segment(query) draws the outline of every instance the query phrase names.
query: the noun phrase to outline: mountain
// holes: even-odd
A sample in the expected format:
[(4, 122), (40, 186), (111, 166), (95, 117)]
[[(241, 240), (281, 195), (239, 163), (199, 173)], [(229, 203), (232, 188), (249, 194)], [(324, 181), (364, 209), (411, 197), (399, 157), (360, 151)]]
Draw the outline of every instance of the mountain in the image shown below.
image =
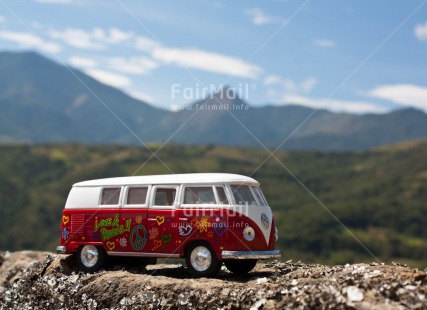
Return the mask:
[(171, 141), (182, 144), (196, 144), (200, 143), (274, 148), (280, 145), (282, 149), (343, 150), (360, 150), (406, 140), (427, 138), (427, 116), (424, 112), (413, 109), (403, 109), (380, 115), (374, 114), (358, 115), (332, 112), (325, 110), (316, 110), (296, 105), (252, 107), (235, 95), (226, 88), (203, 100), (194, 103), (186, 109), (175, 112), (160, 109), (130, 97), (121, 91), (102, 84), (78, 70), (63, 66), (32, 52), (19, 53), (4, 52), (0, 54), (0, 141), (12, 141), (36, 143), (66, 141), (89, 143), (138, 145), (142, 143)]
[(78, 141), (88, 143), (139, 143), (120, 122), (123, 121), (130, 130), (140, 133), (152, 130), (159, 119), (168, 113), (132, 98), (117, 89), (104, 85), (77, 70), (57, 64), (33, 52), (23, 53), (2, 52), (0, 56), (0, 140), (5, 140), (33, 142), (37, 143), (56, 141)]
[(204, 143), (244, 146), (267, 147), (276, 147), (289, 138), (284, 145), (284, 149), (331, 150), (360, 150), (406, 140), (427, 138), (427, 116), (424, 112), (414, 109), (404, 109), (381, 115), (375, 114), (357, 115), (353, 114), (335, 113), (324, 110), (315, 110), (297, 105), (253, 107), (238, 98), (226, 100), (220, 91), (211, 97), (195, 103), (187, 109), (167, 115), (161, 124), (161, 128), (167, 128), (168, 134), (172, 134), (176, 129), (189, 120), (174, 136), (172, 141), (179, 143), (193, 144)]
[[(423, 268), (427, 267), (427, 228), (425, 224), (427, 213), (427, 142), (407, 142), (365, 152), (317, 152), (308, 151), (276, 152), (275, 157), (285, 165), (286, 169), (274, 159), (267, 160), (252, 176), (259, 181), (275, 216), (275, 223), (279, 231), (278, 247), (283, 251), (283, 261), (291, 259), (317, 263), (340, 264), (364, 261), (368, 262), (375, 260), (354, 237), (361, 241), (374, 255), (383, 261), (398, 261)], [(58, 245), (61, 214), (71, 185), (83, 180), (131, 175), (145, 175), (170, 173), (163, 163), (175, 173), (206, 172), (226, 172), (250, 175), (270, 155), (267, 151), (254, 148), (243, 148), (205, 145), (191, 146), (167, 145), (163, 147), (153, 145), (152, 150), (157, 153), (162, 162), (154, 158), (150, 161), (151, 153), (144, 147), (64, 144), (40, 145), (3, 145), (0, 149), (0, 225), (3, 229), (0, 235), (0, 250), (52, 250)]]

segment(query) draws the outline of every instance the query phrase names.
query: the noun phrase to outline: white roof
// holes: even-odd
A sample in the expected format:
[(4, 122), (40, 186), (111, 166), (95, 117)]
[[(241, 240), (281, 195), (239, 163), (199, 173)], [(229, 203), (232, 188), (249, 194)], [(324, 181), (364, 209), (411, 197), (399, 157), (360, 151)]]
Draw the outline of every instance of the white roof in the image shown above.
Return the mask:
[(85, 181), (74, 184), (75, 187), (86, 186), (110, 186), (133, 185), (167, 184), (201, 184), (224, 183), (250, 183), (256, 185), (260, 184), (252, 178), (243, 175), (222, 173), (193, 173), (191, 174), (174, 174), (158, 175), (136, 176), (123, 177), (109, 178)]

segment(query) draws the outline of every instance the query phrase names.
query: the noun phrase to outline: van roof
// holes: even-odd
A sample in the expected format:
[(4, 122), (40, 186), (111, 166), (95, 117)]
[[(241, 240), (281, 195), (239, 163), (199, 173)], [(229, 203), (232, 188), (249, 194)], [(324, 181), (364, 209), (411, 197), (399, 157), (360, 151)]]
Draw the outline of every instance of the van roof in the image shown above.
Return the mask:
[(95, 186), (110, 186), (133, 185), (167, 184), (200, 184), (223, 183), (250, 183), (256, 185), (260, 184), (252, 178), (243, 175), (222, 173), (190, 173), (188, 174), (176, 174), (154, 175), (138, 176), (120, 177), (99, 179), (80, 182), (73, 185), (74, 187)]

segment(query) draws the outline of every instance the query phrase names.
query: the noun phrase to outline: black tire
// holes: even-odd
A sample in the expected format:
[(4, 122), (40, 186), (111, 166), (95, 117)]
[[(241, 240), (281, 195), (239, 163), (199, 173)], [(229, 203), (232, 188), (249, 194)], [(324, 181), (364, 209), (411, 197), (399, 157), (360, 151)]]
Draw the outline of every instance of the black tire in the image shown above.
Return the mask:
[(76, 254), (76, 259), (78, 267), (81, 271), (92, 273), (98, 271), (103, 268), (106, 264), (108, 256), (103, 247), (99, 246), (86, 245), (81, 247), (80, 247)]
[(222, 261), (219, 261), (213, 249), (208, 242), (199, 241), (194, 243), (187, 249), (185, 257), (188, 270), (190, 274), (196, 277), (206, 277), (215, 276), (220, 270), (222, 265)]
[(250, 259), (243, 260), (239, 260), (235, 259), (237, 260), (225, 260), (224, 263), (228, 270), (234, 274), (239, 275), (243, 275), (249, 273), (256, 265), (258, 260)]

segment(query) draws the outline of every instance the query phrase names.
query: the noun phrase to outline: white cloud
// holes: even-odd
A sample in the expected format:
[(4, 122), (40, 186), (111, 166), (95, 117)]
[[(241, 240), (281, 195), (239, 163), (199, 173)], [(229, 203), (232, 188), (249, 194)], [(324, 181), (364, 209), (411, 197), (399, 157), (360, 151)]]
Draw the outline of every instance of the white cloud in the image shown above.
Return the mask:
[(5, 17), (0, 15), (0, 23), (2, 23), (6, 22), (6, 18)]
[(280, 18), (266, 14), (259, 8), (252, 8), (254, 9), (249, 9), (245, 10), (245, 14), (251, 17), (251, 23), (258, 26), (262, 25), (276, 23), (281, 23), (283, 22)]
[(268, 75), (263, 81), (265, 85), (270, 86), (268, 85), (280, 84), (282, 82), (282, 78), (280, 76), (274, 75)]
[(373, 97), (385, 100), (401, 105), (405, 106), (409, 106), (421, 109), (427, 112), (427, 87), (409, 84), (396, 84), (394, 85), (381, 85), (376, 87), (372, 90), (367, 93), (367, 95)]
[(141, 92), (137, 91), (131, 91), (130, 90), (129, 95), (135, 99), (143, 101), (147, 103), (151, 103), (153, 102), (153, 98), (150, 96)]
[(262, 70), (260, 67), (250, 64), (238, 58), (208, 51), (197, 49), (176, 48), (158, 47), (153, 50), (152, 57), (167, 64), (174, 64), (179, 66), (197, 69), (211, 72), (240, 77), (254, 79), (256, 78)]
[(325, 39), (321, 39), (317, 38), (319, 39), (313, 39), (312, 42), (315, 45), (324, 48), (331, 48), (335, 46), (335, 42), (331, 40)]
[(109, 32), (109, 37), (106, 37), (107, 42), (114, 44), (120, 43), (123, 42), (128, 41), (134, 37), (134, 33), (132, 32), (126, 32), (119, 29), (112, 27)]
[[(262, 68), (235, 57), (194, 48), (176, 48), (163, 46), (161, 43), (148, 37), (136, 35), (132, 32), (128, 32), (115, 28), (105, 29), (99, 28), (95, 28), (91, 30), (86, 30), (78, 28), (67, 28), (61, 31), (52, 29), (48, 32), (51, 38), (62, 41), (71, 46), (80, 49), (99, 50), (106, 49), (109, 45), (119, 44), (128, 46), (151, 54), (152, 59), (146, 56), (141, 56), (128, 58), (120, 57), (114, 57), (107, 60), (105, 65), (112, 70), (129, 74), (145, 74), (156, 68), (161, 64), (173, 65), (233, 76), (254, 79), (262, 72)], [(74, 59), (74, 65), (84, 67), (86, 65), (81, 63), (81, 59)]]
[(302, 92), (307, 93), (311, 92), (314, 87), (316, 86), (318, 82), (317, 78), (314, 77), (310, 77), (304, 80), (300, 83), (299, 87)]
[(68, 4), (72, 3), (72, 0), (33, 0), (38, 3), (49, 4)]
[(68, 28), (62, 31), (54, 30), (50, 30), (49, 34), (52, 38), (63, 41), (67, 44), (73, 47), (83, 49), (103, 49), (112, 44), (117, 44), (125, 42), (128, 42), (135, 36), (133, 32), (126, 32), (116, 28), (111, 28), (107, 30), (97, 27), (89, 31), (83, 29), (75, 28)]
[(87, 74), (100, 82), (117, 88), (129, 86), (131, 84), (131, 80), (128, 77), (110, 72), (102, 70), (93, 69), (85, 70), (86, 74)]
[(281, 87), (285, 92), (290, 93), (308, 93), (312, 91), (314, 87), (318, 84), (317, 78), (313, 77), (309, 77), (305, 79), (298, 83), (290, 79), (285, 79), (279, 76), (275, 75), (268, 75), (264, 80), (264, 84), (268, 86), (277, 85)]
[(286, 92), (291, 93), (297, 93), (298, 91), (298, 86), (293, 80), (289, 79), (283, 79), (281, 85), (281, 86)]
[(150, 51), (157, 47), (161, 46), (160, 42), (154, 40), (150, 38), (142, 36), (136, 36), (134, 44), (136, 49), (144, 51)]
[(76, 56), (72, 56), (74, 57), (70, 57), (68, 61), (72, 66), (83, 68), (92, 68), (97, 66), (97, 62), (95, 60), (88, 58)]
[(107, 29), (96, 27), (91, 30), (87, 30), (79, 28), (67, 28), (63, 30), (57, 30), (53, 29), (49, 31), (49, 35), (54, 39), (63, 41), (69, 45), (76, 48), (82, 49), (99, 50), (107, 48), (109, 45), (120, 44), (128, 44), (129, 46), (142, 51), (151, 51), (155, 48), (161, 46), (160, 42), (144, 36), (137, 35), (131, 31), (124, 31), (114, 27)]
[(49, 42), (44, 40), (40, 37), (31, 33), (23, 32), (4, 31), (0, 31), (0, 39), (1, 39), (17, 43), (25, 47), (31, 48), (35, 48), (49, 52), (55, 53), (60, 52), (61, 48), (57, 43)]
[(414, 33), (416, 37), (419, 41), (427, 41), (427, 22), (423, 23), (425, 24), (420, 24), (416, 25), (414, 29)]
[(127, 74), (133, 74), (137, 75), (142, 74), (147, 74), (152, 70), (158, 68), (158, 63), (148, 57), (142, 56), (126, 58), (124, 57), (99, 57), (95, 60), (91, 58), (77, 56), (73, 56), (68, 59), (68, 61), (71, 65), (76, 67), (85, 69), (98, 67), (107, 68), (113, 71), (119, 72)]
[(389, 112), (389, 109), (369, 102), (357, 101), (333, 100), (326, 100), (303, 97), (301, 96), (292, 95), (288, 96), (284, 96), (282, 100), (283, 104), (296, 104), (316, 109), (325, 109), (336, 112), (341, 112), (358, 114), (373, 113), (379, 114)]
[[(49, 35), (54, 39), (61, 40), (72, 47), (86, 49), (102, 49), (104, 46), (98, 42), (93, 41), (93, 34), (81, 29), (77, 29), (69, 28), (63, 31), (53, 30), (49, 31)], [(96, 30), (93, 31), (96, 32)]]
[(138, 57), (133, 57), (129, 58), (117, 57), (110, 58), (107, 60), (108, 66), (116, 71), (122, 72), (128, 74), (148, 74), (151, 70), (155, 69), (159, 66), (158, 63), (147, 57), (140, 56)]

